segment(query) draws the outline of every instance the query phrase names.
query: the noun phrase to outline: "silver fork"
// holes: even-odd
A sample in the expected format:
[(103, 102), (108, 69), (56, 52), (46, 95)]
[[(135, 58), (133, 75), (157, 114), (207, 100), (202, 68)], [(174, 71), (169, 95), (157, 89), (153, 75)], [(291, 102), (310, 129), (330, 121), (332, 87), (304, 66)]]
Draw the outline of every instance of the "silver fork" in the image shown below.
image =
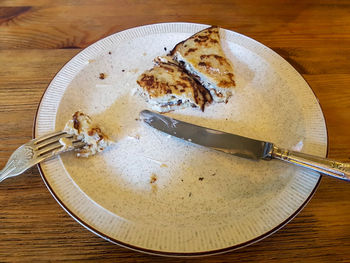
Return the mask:
[[(41, 137), (32, 140), (16, 149), (14, 153), (10, 157), (7, 163), (4, 168), (0, 172), (0, 182), (8, 178), (19, 175), (29, 168), (42, 161), (58, 154), (75, 149), (83, 147), (85, 144), (74, 135), (69, 134), (63, 131), (58, 131), (60, 132), (51, 133)], [(65, 140), (66, 146), (59, 140)]]

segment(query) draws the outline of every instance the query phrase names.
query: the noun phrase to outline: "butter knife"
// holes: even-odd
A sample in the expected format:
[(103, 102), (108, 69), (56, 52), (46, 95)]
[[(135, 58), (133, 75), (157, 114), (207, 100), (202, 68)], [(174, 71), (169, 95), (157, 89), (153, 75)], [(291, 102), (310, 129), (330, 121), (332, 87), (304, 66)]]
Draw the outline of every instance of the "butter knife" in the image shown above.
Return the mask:
[(168, 117), (148, 110), (142, 110), (140, 114), (141, 119), (150, 126), (165, 133), (190, 142), (240, 157), (256, 160), (260, 159), (270, 161), (268, 160), (277, 159), (290, 163), (339, 179), (350, 181), (350, 163), (344, 163), (337, 161), (311, 155), (286, 149), (282, 149), (270, 142), (261, 141), (204, 127), (199, 126)]

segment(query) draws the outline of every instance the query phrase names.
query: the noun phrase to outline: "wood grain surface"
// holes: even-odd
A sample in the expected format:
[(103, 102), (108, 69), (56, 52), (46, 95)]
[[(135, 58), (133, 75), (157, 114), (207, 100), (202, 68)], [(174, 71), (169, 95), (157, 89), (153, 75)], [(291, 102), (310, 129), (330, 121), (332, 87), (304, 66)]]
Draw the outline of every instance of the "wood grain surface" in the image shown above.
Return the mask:
[[(294, 66), (307, 80), (321, 104), (327, 123), (329, 139), (329, 157), (350, 162), (350, 1), (310, 1), (206, 0), (143, 1), (139, 0), (55, 0), (0, 0), (0, 167), (4, 166), (9, 156), (16, 148), (30, 139), (32, 135), (33, 121), (37, 106), (44, 91), (53, 77), (64, 64), (82, 49), (105, 36), (128, 28), (152, 23), (180, 21), (213, 24), (247, 35), (272, 48)], [(76, 261), (90, 260), (96, 262), (299, 262), (350, 262), (350, 184), (324, 177), (316, 193), (308, 205), (292, 222), (276, 233), (260, 242), (239, 250), (221, 255), (194, 259), (176, 259), (146, 255), (114, 245), (92, 234), (72, 219), (56, 202), (48, 191), (35, 166), (20, 176), (6, 180), (0, 184), (0, 262), (51, 261)]]

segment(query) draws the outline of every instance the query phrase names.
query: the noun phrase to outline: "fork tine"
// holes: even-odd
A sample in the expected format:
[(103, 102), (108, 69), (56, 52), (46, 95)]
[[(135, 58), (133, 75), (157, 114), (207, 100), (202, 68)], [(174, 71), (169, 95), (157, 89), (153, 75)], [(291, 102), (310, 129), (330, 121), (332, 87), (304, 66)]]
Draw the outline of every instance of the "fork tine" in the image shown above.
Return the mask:
[(86, 145), (87, 144), (80, 140), (76, 140), (78, 141), (74, 141), (73, 144), (74, 148), (80, 148)]
[(77, 149), (82, 148), (82, 147), (87, 145), (86, 143), (81, 140), (75, 139), (77, 140), (73, 140), (72, 145), (75, 149)]
[(62, 138), (72, 138), (75, 136), (67, 133), (62, 133), (64, 134), (55, 135), (57, 136), (46, 138), (48, 139), (42, 140), (40, 137), (40, 142), (35, 144), (38, 146), (34, 149), (36, 150), (39, 150), (49, 145), (59, 141)]
[[(63, 147), (63, 145), (58, 141), (55, 142), (50, 144), (49, 144), (45, 147), (41, 148), (37, 153), (37, 156), (41, 157), (45, 155), (51, 155), (54, 150), (57, 150)], [(72, 146), (75, 148), (79, 148), (85, 145), (85, 143), (80, 140), (76, 139), (73, 138), (75, 137), (66, 137), (66, 138), (71, 140), (72, 142)]]
[(54, 142), (56, 143), (51, 143), (51, 144), (47, 146), (49, 147), (40, 148), (42, 149), (37, 152), (37, 156), (43, 156), (43, 155), (54, 151), (55, 150), (60, 148), (64, 146), (58, 141)]
[(33, 144), (36, 145), (48, 139), (53, 138), (57, 136), (67, 134), (65, 131), (58, 131), (60, 132), (51, 133), (39, 138), (35, 140), (34, 140)]

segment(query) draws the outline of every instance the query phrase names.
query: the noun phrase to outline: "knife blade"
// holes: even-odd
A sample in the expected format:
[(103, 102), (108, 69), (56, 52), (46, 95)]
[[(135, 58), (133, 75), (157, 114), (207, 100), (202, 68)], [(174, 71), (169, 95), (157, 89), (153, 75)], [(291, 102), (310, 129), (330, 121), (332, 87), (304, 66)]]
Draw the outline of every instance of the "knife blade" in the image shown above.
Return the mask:
[(238, 156), (255, 160), (261, 159), (266, 160), (276, 159), (309, 169), (341, 180), (350, 181), (350, 163), (345, 163), (304, 153), (292, 151), (287, 149), (280, 148), (272, 143), (253, 139), (208, 128), (195, 125), (175, 119), (148, 110), (144, 110), (139, 113), (142, 120), (150, 126), (165, 133), (193, 143)]
[(187, 141), (193, 143), (241, 157), (257, 160), (258, 159), (271, 159), (271, 149), (273, 148), (273, 144), (269, 142), (261, 141), (225, 132), (199, 126), (168, 117), (148, 110), (143, 110), (140, 114), (141, 119), (150, 126), (165, 133)]

